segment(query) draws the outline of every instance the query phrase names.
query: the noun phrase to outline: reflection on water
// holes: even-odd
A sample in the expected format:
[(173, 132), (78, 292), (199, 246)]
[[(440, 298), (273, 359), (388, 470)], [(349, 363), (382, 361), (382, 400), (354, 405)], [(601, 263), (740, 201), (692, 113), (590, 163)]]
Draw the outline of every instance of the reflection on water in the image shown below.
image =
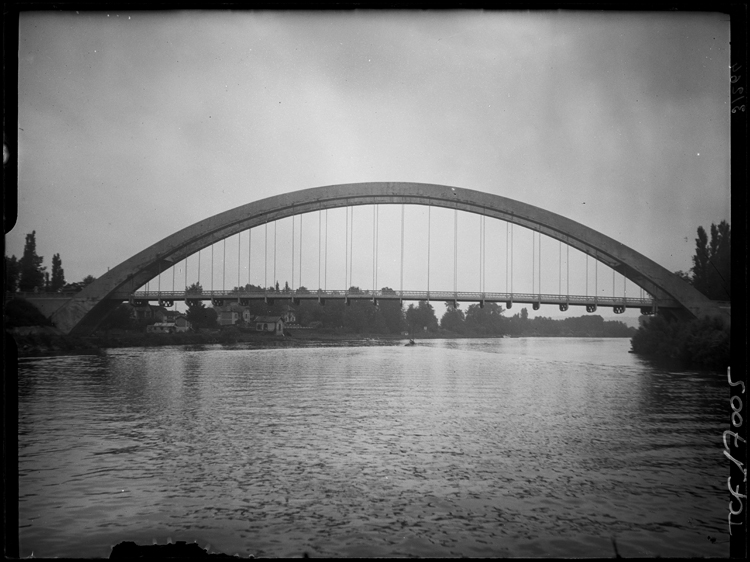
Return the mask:
[(240, 345), (199, 348), (117, 349), (100, 356), (23, 359), (19, 377), (20, 555), (26, 556), (108, 556), (112, 545), (125, 539), (143, 543), (183, 540), (224, 553), (263, 556), (476, 556), (613, 556), (612, 536), (623, 556), (727, 556), (725, 466), (721, 448), (726, 392), (723, 377), (706, 373), (672, 373), (655, 370), (628, 353), (628, 339), (429, 340), (417, 346), (245, 349)]

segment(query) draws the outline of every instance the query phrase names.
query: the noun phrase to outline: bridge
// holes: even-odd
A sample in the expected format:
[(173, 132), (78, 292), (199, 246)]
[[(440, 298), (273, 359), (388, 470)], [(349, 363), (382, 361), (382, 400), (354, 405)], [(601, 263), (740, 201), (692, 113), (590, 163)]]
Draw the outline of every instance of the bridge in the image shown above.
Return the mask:
[[(537, 310), (541, 305), (556, 305), (565, 311), (570, 306), (582, 306), (592, 313), (600, 306), (612, 307), (618, 314), (630, 307), (685, 318), (720, 316), (730, 322), (730, 308), (705, 297), (685, 281), (643, 255), (605, 235), (561, 215), (505, 197), (462, 188), (434, 184), (375, 182), (316, 187), (274, 196), (234, 208), (198, 222), (167, 237), (127, 259), (74, 295), (36, 295), (30, 298), (63, 333), (89, 335), (122, 302), (141, 303), (156, 302), (171, 306), (175, 301), (209, 300), (217, 305), (262, 299), (267, 302), (282, 298), (294, 303), (313, 298), (322, 304), (331, 299), (351, 300), (430, 300), (485, 303), (498, 301), (510, 309), (514, 303), (529, 303)], [(404, 208), (415, 206), (427, 207), (426, 290), (404, 290)], [(400, 250), (392, 245), (387, 252), (391, 266), (400, 261), (399, 289), (378, 289), (380, 225), (379, 211), (382, 206), (400, 206)], [(459, 215), (478, 215), (479, 234), (478, 291), (458, 291)], [(363, 206), (372, 207), (372, 290), (354, 289), (352, 263), (361, 250), (354, 254), (354, 209)], [(450, 230), (445, 220), (440, 231), (433, 232), (429, 214), (434, 209), (452, 213), (453, 248), (440, 247), (440, 266), (447, 271), (451, 261), (447, 250), (452, 250), (453, 290), (430, 290), (430, 242)], [(276, 280), (276, 230), (278, 222), (291, 217), (292, 233), (291, 271), (292, 287), (281, 291), (268, 286), (268, 226), (274, 231), (272, 285)], [(336, 240), (346, 239), (345, 284), (334, 291), (327, 288), (328, 260), (328, 210), (345, 208), (347, 228), (343, 236), (339, 232)], [(504, 259), (505, 286), (503, 291), (487, 291), (486, 221), (489, 217), (506, 226)], [(302, 244), (311, 245), (310, 237), (302, 238), (302, 219), (317, 214), (318, 289), (302, 287)], [(214, 245), (223, 242), (222, 268), (226, 269), (226, 241), (237, 236), (237, 287), (214, 290)], [(532, 236), (532, 284), (523, 291), (515, 291), (514, 278), (518, 276), (518, 263), (514, 268), (515, 228)], [(211, 285), (197, 293), (186, 290), (193, 278), (188, 276), (189, 260), (198, 261), (197, 276), (200, 283), (201, 250), (211, 248)], [(263, 277), (262, 291), (249, 282), (251, 266), (257, 272), (258, 258), (252, 259), (252, 230), (264, 232)], [(585, 291), (570, 291), (570, 251), (584, 256), (586, 276)], [(246, 232), (248, 241), (248, 285), (240, 285), (241, 235)], [(598, 274), (600, 266), (612, 272), (612, 295), (602, 295)], [(541, 290), (542, 281), (552, 284), (550, 269), (556, 260), (558, 293)], [(295, 289), (295, 243), (299, 238), (299, 284)], [(175, 290), (175, 277), (179, 267), (186, 291)], [(162, 280), (171, 270), (172, 290), (161, 290)], [(549, 243), (558, 241), (557, 260), (550, 256)], [(615, 292), (615, 277), (622, 278), (622, 294)], [(590, 283), (590, 258), (594, 269), (594, 283)], [(322, 237), (322, 217), (325, 216), (325, 246)], [(631, 297), (627, 295), (627, 282), (631, 282)], [(641, 293), (639, 297), (632, 296), (635, 287)], [(543, 239), (547, 247), (542, 261)], [(566, 270), (563, 277), (563, 246)]]
[(322, 304), (329, 300), (342, 300), (346, 303), (355, 300), (368, 300), (376, 304), (380, 300), (419, 301), (470, 302), (478, 304), (483, 307), (485, 302), (502, 303), (510, 310), (514, 303), (529, 304), (537, 311), (541, 305), (558, 305), (561, 311), (567, 311), (569, 306), (585, 306), (589, 312), (594, 312), (598, 306), (610, 306), (618, 313), (622, 313), (627, 308), (637, 308), (647, 315), (655, 312), (652, 298), (564, 295), (533, 293), (514, 293), (429, 291), (339, 290), (323, 290), (311, 291), (304, 289), (300, 290), (273, 291), (219, 290), (196, 293), (173, 291), (140, 291), (135, 293), (130, 302), (137, 305), (144, 305), (153, 300), (168, 308), (178, 301), (209, 301), (216, 306), (223, 306), (230, 302), (245, 304), (250, 301), (259, 300), (272, 304), (276, 301), (287, 301), (293, 304), (298, 304), (303, 300), (314, 300)]

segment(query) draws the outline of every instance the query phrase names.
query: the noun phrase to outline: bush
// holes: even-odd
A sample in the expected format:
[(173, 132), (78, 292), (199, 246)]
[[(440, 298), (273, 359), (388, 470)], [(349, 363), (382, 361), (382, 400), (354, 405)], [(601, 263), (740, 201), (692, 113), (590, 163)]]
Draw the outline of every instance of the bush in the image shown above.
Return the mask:
[(730, 358), (730, 330), (720, 318), (704, 318), (687, 321), (670, 321), (659, 315), (647, 320), (636, 332), (631, 341), (633, 352), (648, 357), (660, 360), (676, 361), (686, 368), (692, 368), (724, 371), (729, 364)]

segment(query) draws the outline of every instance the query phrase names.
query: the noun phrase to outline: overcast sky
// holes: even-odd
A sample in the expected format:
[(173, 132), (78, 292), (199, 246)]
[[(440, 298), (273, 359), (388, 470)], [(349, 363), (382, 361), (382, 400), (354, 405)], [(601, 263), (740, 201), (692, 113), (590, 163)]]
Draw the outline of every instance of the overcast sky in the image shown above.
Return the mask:
[[(729, 219), (729, 21), (726, 15), (669, 13), (349, 12), (345, 13), (187, 12), (26, 13), (21, 16), (19, 54), (19, 217), (15, 228), (6, 238), (6, 254), (22, 255), (25, 235), (35, 229), (38, 251), (49, 271), (53, 253), (60, 253), (68, 282), (100, 274), (173, 232), (215, 214), (275, 194), (323, 185), (370, 181), (409, 181), (457, 186), (498, 194), (557, 212), (622, 242), (671, 270), (690, 269), (696, 228)], [(432, 210), (431, 287), (453, 289), (452, 215)], [(487, 256), (498, 261), (486, 266), (486, 290), (504, 290), (505, 224), (487, 220)], [(317, 215), (305, 217), (303, 285), (317, 287)], [(411, 265), (424, 252), (426, 211), (414, 211), (407, 223)], [(394, 243), (380, 240), (378, 284), (397, 288)], [(479, 291), (476, 246), (466, 238), (460, 290)], [(291, 276), (291, 219), (278, 226), (280, 264), (277, 276), (282, 283)], [(559, 247), (547, 239), (542, 251), (548, 259), (542, 292), (557, 292)], [(372, 247), (372, 207), (359, 209), (354, 245)], [(354, 284), (372, 288), (372, 253), (355, 260)], [(380, 209), (380, 235), (392, 235), (400, 216), (394, 209)], [(479, 218), (467, 215), (459, 223), (459, 233), (479, 239)], [(532, 268), (520, 258), (532, 248), (519, 232), (515, 266), (518, 271)], [(247, 256), (230, 266), (229, 279), (247, 282)], [(404, 289), (424, 289), (421, 270), (407, 273)], [(344, 274), (329, 272), (328, 288), (344, 288)], [(237, 255), (248, 235), (227, 243), (228, 255)], [(253, 232), (253, 250), (260, 259), (262, 234)], [(598, 280), (612, 289), (611, 273)], [(344, 218), (331, 211), (331, 227)], [(171, 275), (161, 280), (171, 289)]]

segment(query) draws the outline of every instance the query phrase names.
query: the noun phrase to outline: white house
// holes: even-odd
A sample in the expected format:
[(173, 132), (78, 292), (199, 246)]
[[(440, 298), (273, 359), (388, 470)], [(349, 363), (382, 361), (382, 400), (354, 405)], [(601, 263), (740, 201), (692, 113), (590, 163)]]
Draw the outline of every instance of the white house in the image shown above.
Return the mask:
[(288, 306), (287, 309), (282, 316), (282, 318), (286, 324), (291, 324), (296, 322), (296, 315), (295, 311), (290, 307), (292, 306)]
[(157, 322), (152, 325), (148, 325), (146, 328), (147, 333), (163, 333), (186, 332), (191, 329), (191, 324), (184, 315), (178, 315), (173, 318), (173, 321), (161, 322)]
[(235, 302), (231, 302), (221, 307), (216, 306), (214, 309), (217, 313), (217, 322), (222, 326), (235, 325), (241, 322), (245, 324), (252, 325), (253, 321), (253, 316), (250, 311), (249, 307), (241, 305)]
[(256, 331), (272, 333), (276, 335), (284, 335), (284, 320), (279, 316), (256, 316), (254, 320)]

